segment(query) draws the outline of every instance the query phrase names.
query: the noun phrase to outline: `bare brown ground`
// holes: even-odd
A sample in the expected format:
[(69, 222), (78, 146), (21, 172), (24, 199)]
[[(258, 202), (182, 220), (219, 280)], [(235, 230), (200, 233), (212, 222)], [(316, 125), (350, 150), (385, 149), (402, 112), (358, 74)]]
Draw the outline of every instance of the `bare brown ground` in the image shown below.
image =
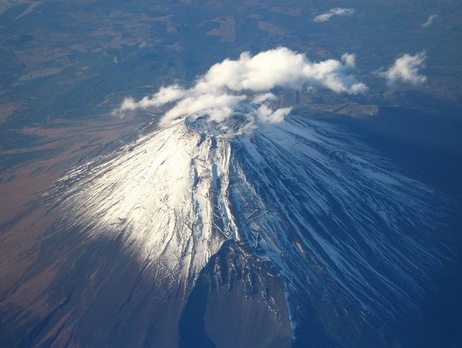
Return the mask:
[(270, 34), (278, 36), (282, 36), (286, 34), (286, 31), (281, 27), (275, 24), (263, 21), (258, 21), (258, 27), (260, 30), (268, 32)]
[(41, 198), (48, 188), (68, 170), (75, 163), (91, 151), (117, 138), (135, 119), (128, 119), (107, 119), (99, 122), (87, 123), (73, 123), (61, 120), (54, 122), (59, 128), (45, 128), (39, 127), (22, 129), (21, 133), (38, 135), (41, 139), (36, 146), (29, 148), (5, 151), (0, 151), (0, 155), (14, 155), (41, 150), (52, 150), (57, 151), (56, 155), (38, 158), (15, 166), (2, 173), (3, 179), (0, 186), (0, 304), (6, 299), (8, 303), (19, 306), (34, 316), (40, 317), (48, 313), (46, 298), (43, 293), (53, 280), (59, 265), (54, 264), (37, 274), (30, 274), (39, 256), (39, 247), (48, 238), (53, 237), (45, 234), (56, 219), (52, 214), (47, 213), (47, 207), (41, 203)]
[(272, 13), (273, 12), (280, 13), (293, 16), (297, 16), (301, 14), (302, 13), (302, 9), (299, 7), (289, 7), (279, 6), (275, 6), (271, 8)]
[(220, 38), (220, 42), (234, 42), (236, 39), (235, 24), (235, 20), (234, 16), (230, 16), (222, 19), (215, 19), (210, 21), (212, 22), (221, 24), (220, 25), (220, 27), (207, 32), (207, 35), (219, 36)]
[(0, 104), (0, 124), (6, 121), (11, 115), (16, 108), (17, 107), (15, 104), (11, 103), (7, 103), (5, 104)]
[(35, 1), (37, 2), (32, 2), (28, 8), (19, 15), (16, 17), (15, 17), (14, 21), (15, 21), (33, 12), (35, 8), (39, 6), (42, 2), (43, 1)]

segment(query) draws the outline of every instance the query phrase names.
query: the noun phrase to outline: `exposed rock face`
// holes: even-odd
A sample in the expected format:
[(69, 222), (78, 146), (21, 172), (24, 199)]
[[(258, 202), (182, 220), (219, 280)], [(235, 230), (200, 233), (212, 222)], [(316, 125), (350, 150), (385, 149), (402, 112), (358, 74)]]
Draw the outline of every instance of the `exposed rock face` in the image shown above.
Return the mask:
[(292, 343), (292, 330), (290, 317), (284, 294), (285, 290), (282, 282), (275, 271), (246, 251), (244, 247), (233, 242), (225, 243), (219, 253), (214, 256), (203, 270), (188, 300), (180, 322), (180, 346), (204, 346), (208, 343), (221, 347), (289, 347)]

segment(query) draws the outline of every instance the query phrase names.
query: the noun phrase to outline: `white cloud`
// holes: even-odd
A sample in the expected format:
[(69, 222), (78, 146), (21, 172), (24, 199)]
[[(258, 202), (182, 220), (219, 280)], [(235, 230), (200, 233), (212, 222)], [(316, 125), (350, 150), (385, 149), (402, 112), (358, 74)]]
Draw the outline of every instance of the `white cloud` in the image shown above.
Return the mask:
[(317, 16), (314, 19), (315, 22), (324, 22), (328, 21), (334, 16), (349, 16), (354, 14), (356, 10), (349, 8), (333, 8), (327, 12)]
[(146, 109), (150, 107), (158, 107), (178, 100), (184, 97), (186, 92), (178, 85), (171, 85), (173, 86), (163, 87), (155, 94), (151, 97), (145, 97), (136, 103), (133, 98), (126, 98), (122, 104), (120, 110), (122, 111), (129, 110), (133, 110), (139, 108)]
[(267, 93), (259, 94), (254, 97), (252, 101), (252, 103), (256, 104), (260, 104), (267, 101), (276, 101), (277, 99), (277, 97), (273, 94), (269, 92)]
[(421, 52), (415, 55), (405, 54), (398, 58), (394, 63), (389, 69), (385, 71), (379, 72), (379, 76), (386, 78), (388, 86), (393, 86), (397, 83), (407, 83), (413, 85), (417, 85), (421, 84), (425, 82), (427, 78), (419, 73), (419, 69), (425, 66), (425, 62), (426, 56), (425, 52)]
[[(271, 109), (276, 103), (277, 97), (269, 91), (277, 87), (300, 90), (314, 86), (328, 89), (337, 93), (357, 94), (367, 92), (367, 86), (356, 79), (351, 73), (355, 66), (355, 56), (351, 54), (344, 54), (341, 60), (330, 59), (320, 62), (310, 62), (304, 54), (297, 53), (284, 47), (280, 47), (275, 49), (262, 52), (253, 56), (248, 53), (244, 53), (236, 60), (227, 59), (212, 66), (205, 75), (199, 78), (193, 87), (186, 89), (176, 85), (161, 88), (158, 92), (151, 96), (145, 97), (138, 101), (131, 98), (126, 98), (117, 113), (122, 113), (127, 110), (144, 109), (163, 106), (171, 106), (162, 119), (162, 124), (168, 124), (172, 121), (194, 115), (208, 115), (209, 120), (219, 123), (228, 119), (237, 111), (244, 113), (252, 125), (254, 121), (267, 122), (281, 122), (290, 112), (292, 108)], [(252, 107), (242, 107), (243, 104), (252, 105)]]
[(423, 28), (427, 28), (428, 27), (432, 24), (435, 19), (439, 18), (439, 15), (435, 14), (431, 14), (433, 15), (430, 15), (425, 23), (423, 23), (421, 27)]

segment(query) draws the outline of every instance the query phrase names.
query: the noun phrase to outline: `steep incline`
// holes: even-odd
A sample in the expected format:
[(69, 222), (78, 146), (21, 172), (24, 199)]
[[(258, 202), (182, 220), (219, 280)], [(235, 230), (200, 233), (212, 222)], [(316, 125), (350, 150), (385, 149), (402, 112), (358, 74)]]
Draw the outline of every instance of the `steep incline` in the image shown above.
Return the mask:
[(432, 206), (427, 202), (442, 202), (435, 192), (419, 183), (399, 174), (395, 168), (349, 135), (324, 123), (293, 116), (280, 123), (252, 125), (252, 132), (248, 131), (248, 120), (237, 115), (227, 127), (218, 125), (204, 117), (189, 117), (145, 136), (136, 142), (74, 170), (51, 190), (48, 198), (63, 217), (59, 230), (80, 231), (95, 239), (109, 238), (123, 243), (126, 253), (143, 264), (149, 277), (158, 287), (162, 299), (178, 293), (185, 302), (196, 282), (200, 273), (226, 240), (232, 240), (245, 246), (254, 258), (275, 267), (282, 279), (294, 329), (307, 318), (303, 308), (311, 308), (316, 319), (332, 337), (343, 340), (341, 327), (352, 326), (344, 332), (361, 332), (363, 325), (377, 327), (380, 321), (398, 321), (415, 314), (429, 277), (439, 266), (445, 252), (437, 240), (439, 207)]
[(228, 194), (230, 147), (230, 142), (201, 134), (187, 127), (183, 121), (175, 125), (153, 133), (124, 148), (120, 152), (101, 157), (77, 169), (61, 180), (50, 195), (60, 202), (56, 205), (64, 215), (64, 228), (69, 230), (75, 228), (96, 238), (105, 237), (117, 239), (122, 238), (130, 253), (134, 254), (139, 261), (152, 265), (154, 279), (171, 283), (173, 287), (183, 284), (187, 289), (212, 255), (217, 252), (224, 240), (237, 237), (233, 219), (229, 210)]
[(373, 313), (379, 317), (402, 315), (407, 310), (413, 310), (422, 292), (422, 285), (432, 268), (438, 265), (442, 250), (435, 240), (437, 229), (435, 222), (438, 208), (428, 203), (438, 201), (435, 193), (421, 184), (403, 176), (369, 149), (340, 131), (325, 124), (292, 119), (279, 125), (258, 128), (253, 137), (240, 137), (235, 140), (231, 172), (231, 194), (235, 215), (242, 238), (254, 249), (256, 254), (269, 259), (278, 265), (290, 289), (296, 292), (310, 286), (341, 301), (353, 302), (363, 311)]

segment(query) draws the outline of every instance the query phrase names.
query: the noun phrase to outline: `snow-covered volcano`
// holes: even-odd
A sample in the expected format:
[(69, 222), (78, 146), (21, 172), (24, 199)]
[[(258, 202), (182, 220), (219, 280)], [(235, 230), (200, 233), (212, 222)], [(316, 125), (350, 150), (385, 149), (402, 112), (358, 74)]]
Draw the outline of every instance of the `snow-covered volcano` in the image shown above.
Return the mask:
[[(178, 343), (177, 328), (199, 324), (195, 317), (208, 316), (208, 322), (200, 327), (207, 342), (206, 326), (216, 341), (226, 332), (228, 339), (224, 344), (239, 346), (254, 334), (250, 330), (240, 342), (237, 333), (246, 330), (247, 323), (260, 322), (262, 332), (275, 331), (274, 343), (291, 331), (316, 331), (327, 338), (322, 344), (330, 346), (333, 342), (374, 345), (370, 338), (386, 347), (382, 326), (395, 325), (416, 313), (434, 271), (440, 266), (445, 254), (437, 236), (441, 197), (426, 186), (401, 174), (399, 169), (343, 129), (302, 115), (291, 115), (292, 108), (280, 106), (274, 89), (326, 88), (335, 93), (357, 94), (366, 92), (368, 88), (351, 74), (355, 66), (355, 55), (345, 54), (340, 62), (332, 59), (316, 63), (284, 47), (252, 55), (245, 53), (237, 60), (226, 60), (215, 65), (189, 89), (176, 85), (161, 88), (157, 93), (137, 101), (128, 97), (114, 113), (118, 117), (131, 110), (164, 108), (165, 114), (139, 139), (73, 170), (53, 187), (49, 196), (62, 219), (55, 231), (79, 231), (97, 241), (114, 241), (111, 245), (121, 246), (124, 257), (137, 260), (141, 266), (139, 280), (147, 277), (156, 303), (152, 308), (164, 317), (151, 321), (145, 331), (159, 338), (166, 326), (171, 329), (166, 339), (157, 341), (159, 346)], [(136, 297), (131, 289), (122, 302), (120, 311)], [(137, 304), (128, 313), (136, 313), (145, 302), (144, 291)], [(231, 311), (237, 324), (220, 321)], [(256, 310), (263, 321), (252, 318)], [(256, 298), (252, 305), (243, 299)]]
[(238, 115), (232, 121), (234, 131), (224, 131), (206, 117), (188, 117), (159, 128), (118, 150), (75, 169), (57, 183), (50, 195), (58, 200), (57, 207), (64, 215), (62, 223), (66, 229), (77, 229), (92, 237), (122, 240), (126, 252), (148, 265), (148, 271), (153, 280), (168, 285), (169, 291), (190, 292), (202, 269), (226, 240), (233, 240), (249, 249), (254, 257), (275, 266), (284, 282), (290, 307), (295, 314), (299, 299), (314, 293), (331, 302), (339, 310), (347, 312), (351, 308), (376, 318), (397, 319), (412, 313), (417, 306), (428, 278), (441, 259), (441, 249), (434, 236), (436, 209), (428, 202), (435, 202), (435, 193), (421, 184), (397, 173), (392, 165), (353, 137), (326, 123), (307, 119), (301, 116), (292, 116), (277, 124), (260, 124), (250, 132), (239, 132), (247, 122)]

